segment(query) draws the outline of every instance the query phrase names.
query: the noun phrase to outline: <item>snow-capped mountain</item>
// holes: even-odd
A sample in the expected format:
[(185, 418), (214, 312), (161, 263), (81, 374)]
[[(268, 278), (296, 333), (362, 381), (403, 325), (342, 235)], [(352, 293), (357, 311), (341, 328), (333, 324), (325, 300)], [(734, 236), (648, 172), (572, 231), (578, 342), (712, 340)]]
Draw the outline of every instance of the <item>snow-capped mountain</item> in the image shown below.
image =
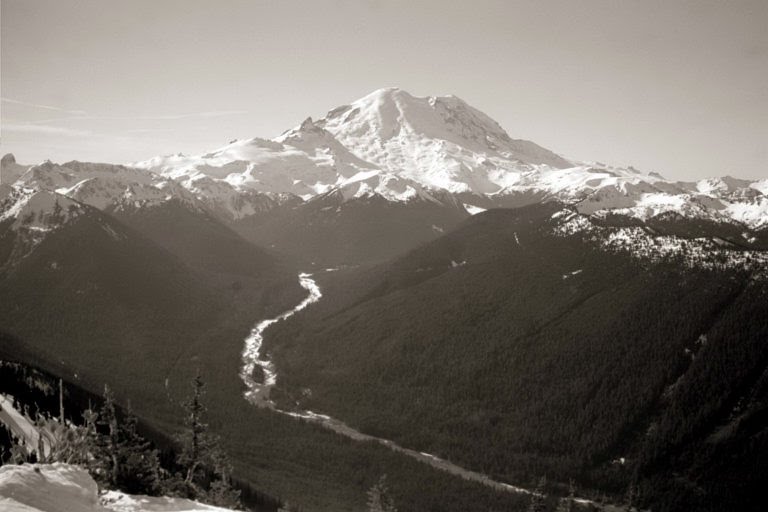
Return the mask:
[(430, 198), (422, 185), (397, 174), (384, 171), (372, 163), (362, 160), (335, 139), (333, 135), (308, 118), (299, 126), (272, 140), (257, 138), (235, 142), (212, 152), (200, 156), (173, 155), (155, 158), (134, 165), (179, 181), (191, 190), (200, 191), (202, 184), (226, 184), (243, 194), (255, 192), (273, 195), (287, 194), (301, 197), (306, 200), (338, 189), (348, 198), (377, 194), (392, 200), (408, 200), (419, 196)]
[(378, 90), (348, 106), (338, 107), (316, 122), (309, 117), (300, 125), (271, 140), (257, 138), (235, 142), (212, 152), (197, 156), (173, 155), (154, 158), (134, 165), (182, 181), (192, 188), (194, 182), (205, 177), (226, 182), (241, 189), (251, 189), (269, 193), (290, 193), (307, 199), (339, 188), (347, 198), (376, 194), (391, 200), (407, 201), (416, 198), (429, 198), (431, 190), (480, 194), (495, 193), (516, 182), (519, 174), (533, 171), (542, 165), (553, 168), (571, 167), (570, 162), (528, 141), (511, 139), (496, 122), (456, 97), (416, 98), (398, 88)]
[(30, 190), (42, 190), (56, 193), (103, 210), (111, 207), (115, 208), (130, 205), (136, 206), (162, 202), (174, 197), (185, 198), (191, 201), (193, 197), (186, 190), (171, 180), (140, 170), (119, 165), (88, 163), (73, 161), (60, 165), (47, 161), (29, 168), (15, 182), (15, 187)]
[(551, 152), (528, 141), (514, 140), (492, 119), (455, 96), (417, 98), (395, 87), (376, 91), (348, 106), (339, 107), (331, 111), (316, 124), (324, 127), (356, 155), (372, 162), (385, 170), (416, 181), (427, 187), (447, 190), (451, 192), (494, 193), (515, 182), (514, 175), (533, 170), (540, 164), (556, 168), (572, 167), (569, 162)]
[(740, 180), (728, 177), (691, 182), (674, 182), (658, 174), (594, 163), (570, 161), (529, 141), (511, 138), (497, 122), (455, 96), (418, 98), (396, 87), (376, 91), (348, 105), (335, 108), (319, 121), (309, 118), (296, 127), (271, 140), (256, 138), (232, 143), (217, 150), (197, 156), (172, 155), (134, 164), (182, 182), (190, 190), (200, 190), (198, 183), (225, 183), (241, 194), (252, 191), (298, 195), (306, 200), (338, 189), (347, 200), (376, 194), (394, 202), (434, 197), (434, 190), (458, 195), (472, 213), (494, 206), (520, 206), (552, 199), (576, 205), (583, 214), (602, 214), (609, 211), (644, 219), (671, 210), (687, 216), (742, 223), (757, 229), (768, 224), (768, 180), (758, 181)]
[(87, 212), (89, 207), (54, 192), (43, 190), (16, 188), (0, 185), (0, 244), (3, 248), (0, 260), (0, 270), (7, 266), (16, 262), (28, 255), (47, 235)]
[(13, 155), (9, 154), (3, 157), (2, 176), (13, 176), (13, 182), (0, 184), (5, 189), (43, 190), (55, 193), (102, 210), (129, 209), (157, 206), (173, 199), (178, 200), (194, 208), (205, 208), (223, 219), (236, 219), (269, 209), (282, 202), (280, 196), (270, 197), (253, 191), (237, 189), (224, 181), (201, 177), (191, 182), (181, 182), (144, 169), (120, 165), (72, 161), (62, 164), (46, 161), (38, 165), (24, 166), (16, 163)]
[[(255, 138), (238, 140), (211, 152), (191, 156), (180, 154), (156, 157), (129, 166), (75, 162), (22, 166), (10, 155), (4, 156), (0, 173), (2, 196), (21, 197), (11, 190), (48, 191), (106, 211), (152, 207), (174, 199), (196, 209), (206, 210), (261, 245), (280, 247), (277, 224), (286, 222), (286, 212), (264, 219), (268, 212), (293, 209), (316, 202), (316, 206), (288, 216), (295, 220), (315, 211), (314, 222), (329, 229), (338, 223), (338, 216), (353, 203), (377, 205), (378, 215), (383, 213), (381, 200), (394, 204), (430, 203), (451, 211), (419, 227), (422, 234), (447, 228), (458, 220), (455, 209), (467, 216), (494, 207), (515, 207), (555, 200), (574, 207), (579, 213), (600, 218), (610, 213), (645, 220), (671, 212), (686, 218), (734, 224), (751, 230), (768, 227), (768, 180), (754, 181), (726, 177), (679, 183), (653, 173), (595, 163), (570, 161), (534, 143), (510, 137), (496, 121), (455, 96), (417, 98), (397, 87), (377, 90), (353, 103), (336, 108), (317, 121), (310, 119), (272, 139)], [(400, 218), (398, 224), (418, 222), (418, 211), (413, 219)], [(4, 218), (14, 211), (5, 200)], [(329, 197), (340, 203), (331, 207)], [(287, 233), (293, 241), (299, 234)], [(275, 224), (267, 229), (264, 222)]]

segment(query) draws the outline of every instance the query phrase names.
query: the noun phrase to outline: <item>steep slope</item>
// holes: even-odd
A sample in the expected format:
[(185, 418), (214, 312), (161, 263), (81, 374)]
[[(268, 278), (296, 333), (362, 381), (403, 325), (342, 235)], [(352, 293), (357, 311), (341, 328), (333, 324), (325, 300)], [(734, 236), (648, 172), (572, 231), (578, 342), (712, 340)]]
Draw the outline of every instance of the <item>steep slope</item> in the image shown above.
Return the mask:
[(449, 196), (435, 194), (426, 199), (417, 199), (407, 202), (390, 201), (378, 194), (365, 194), (347, 199), (342, 192), (338, 190), (291, 207), (276, 208), (266, 213), (236, 222), (232, 227), (244, 237), (258, 244), (292, 256), (304, 265), (317, 265), (322, 267), (357, 264), (384, 260), (435, 238), (456, 225), (469, 214)]
[(53, 191), (83, 203), (102, 209), (121, 204), (146, 205), (160, 203), (172, 197), (178, 197), (193, 202), (193, 197), (182, 188), (171, 181), (145, 171), (119, 165), (92, 163), (73, 161), (59, 165), (47, 160), (41, 164), (32, 166), (13, 183), (16, 187), (39, 190)]
[[(318, 427), (275, 416), (248, 405), (242, 398), (243, 386), (238, 374), (243, 343), (255, 319), (275, 315), (303, 296), (292, 270), (288, 277), (281, 272), (282, 265), (258, 266), (264, 255), (207, 216), (190, 218), (190, 210), (170, 200), (154, 208), (112, 212), (130, 223), (142, 224), (159, 240), (168, 234), (168, 251), (111, 215), (58, 194), (12, 188), (0, 235), (0, 254), (12, 254), (4, 248), (26, 241), (27, 233), (44, 233), (22, 257), (7, 259), (0, 274), (0, 321), (1, 353), (16, 360), (31, 362), (96, 394), (108, 382), (123, 405), (129, 401), (138, 415), (152, 427), (170, 435), (179, 430), (182, 417), (179, 403), (189, 393), (188, 381), (199, 369), (207, 382), (206, 400), (211, 428), (223, 437), (239, 476), (265, 492), (317, 510), (340, 512), (358, 510), (364, 505), (365, 492), (383, 472), (388, 474), (404, 509), (468, 510), (471, 506), (508, 508), (521, 498), (456, 478), (392, 453), (384, 447), (352, 444)], [(211, 220), (212, 242), (225, 245), (220, 248), (199, 248), (201, 241), (182, 227), (199, 229), (203, 219)], [(169, 252), (189, 247), (186, 261)], [(224, 262), (205, 260), (205, 254), (215, 258), (217, 249)], [(176, 225), (180, 233), (162, 232)], [(155, 220), (144, 215), (156, 212), (161, 218)], [(57, 203), (67, 214), (55, 213)], [(18, 215), (28, 206), (30, 215)], [(30, 217), (29, 226), (19, 219)]]
[[(64, 363), (69, 375), (80, 375), (94, 389), (114, 379), (137, 400), (143, 399), (163, 411), (165, 398), (156, 392), (185, 353), (194, 355), (226, 332), (233, 341), (233, 361), (239, 350), (237, 341), (248, 328), (254, 312), (270, 310), (300, 294), (300, 287), (294, 283), (293, 268), (242, 239), (202, 210), (196, 213), (175, 201), (167, 201), (158, 209), (135, 208), (133, 216), (122, 210), (127, 219), (152, 237), (148, 237), (105, 213), (56, 193), (16, 188), (0, 203), (0, 293), (3, 297), (0, 320), (3, 330), (22, 342), (26, 350), (51, 364)], [(219, 361), (219, 354), (211, 354), (210, 361)]]
[[(299, 407), (331, 415), (369, 433), (458, 462), (513, 483), (531, 485), (543, 472), (563, 482), (576, 477), (580, 484), (623, 493), (636, 468), (652, 482), (659, 469), (646, 464), (654, 442), (693, 454), (701, 439), (694, 432), (705, 431), (749, 389), (761, 396), (761, 362), (768, 356), (766, 314), (765, 258), (763, 253), (721, 252), (713, 241), (689, 239), (679, 243), (688, 249), (666, 251), (674, 239), (609, 227), (604, 232), (572, 230), (572, 221), (553, 204), (512, 210), (497, 210), (478, 215), (440, 239), (382, 266), (319, 279), (325, 296), (321, 302), (273, 328), (265, 342), (281, 375), (271, 396), (301, 403)], [(716, 503), (728, 498), (749, 509), (749, 500), (716, 486), (716, 477), (693, 482)], [(667, 390), (684, 374), (681, 397), (713, 381), (718, 383), (718, 393), (690, 396), (681, 402)], [(645, 438), (646, 429), (655, 430), (659, 414), (678, 425), (677, 435), (661, 428), (658, 438)], [(657, 482), (646, 490), (649, 507), (667, 503)], [(745, 436), (754, 442), (768, 425), (758, 421)], [(733, 353), (732, 329), (737, 329), (746, 353)], [(691, 367), (691, 359), (703, 334), (708, 341)], [(679, 464), (688, 478), (697, 478), (689, 460)], [(687, 370), (714, 354), (698, 375)], [(634, 246), (611, 245), (618, 237), (628, 237)], [(730, 375), (717, 374), (724, 365), (733, 370)], [(738, 426), (724, 435), (727, 440), (736, 435)]]
[(126, 208), (150, 208), (171, 200), (179, 201), (197, 209), (204, 208), (223, 221), (228, 221), (265, 211), (280, 204), (284, 199), (280, 195), (273, 197), (250, 190), (239, 190), (223, 180), (214, 180), (201, 175), (192, 180), (180, 183), (145, 169), (120, 165), (73, 161), (62, 164), (58, 164), (48, 161), (32, 166), (21, 166), (15, 163), (12, 155), (6, 155), (7, 162), (4, 168), (19, 170), (11, 181), (2, 183), (19, 188), (53, 191), (70, 198), (103, 210)]
[(14, 155), (9, 153), (9, 154), (4, 155), (0, 161), (0, 185), (9, 185), (16, 181), (27, 169), (27, 166), (21, 165), (16, 162)]
[[(17, 215), (10, 204), (19, 198), (35, 196), (31, 203), (47, 198), (60, 203), (59, 210), (82, 204), (95, 207), (122, 221), (198, 270), (222, 274), (256, 277), (283, 272), (275, 267), (276, 259), (238, 236), (222, 222), (232, 220), (231, 211), (252, 207), (255, 201), (264, 201), (261, 210), (268, 210), (278, 205), (266, 196), (239, 197), (224, 207), (207, 194), (201, 201), (202, 189), (188, 190), (172, 180), (147, 171), (118, 165), (86, 163), (74, 161), (59, 165), (48, 161), (30, 168), (10, 187), (4, 187), (2, 199), (7, 215)], [(26, 231), (37, 230), (38, 238), (44, 233), (40, 226), (28, 225)], [(213, 196), (222, 192), (218, 187), (227, 185), (217, 184)], [(29, 217), (29, 212), (22, 212), (21, 219)]]
[[(30, 348), (54, 361), (65, 359), (78, 373), (87, 370), (101, 382), (122, 368), (126, 360), (152, 360), (161, 367), (171, 365), (185, 349), (184, 344), (174, 343), (175, 339), (198, 339), (210, 327), (206, 324), (218, 322), (224, 304), (213, 296), (212, 291), (179, 260), (133, 231), (95, 209), (79, 205), (83, 212), (51, 230), (21, 257), (10, 257), (4, 261), (0, 275), (0, 292), (4, 298), (4, 306), (0, 312), (0, 323), (6, 331), (23, 340)], [(17, 246), (28, 247), (23, 231), (7, 224), (0, 237), (0, 253), (18, 255)], [(149, 384), (137, 378), (136, 386), (140, 388)], [(140, 364), (131, 371), (143, 372)], [(38, 192), (33, 198), (47, 195)]]
[(109, 211), (113, 216), (178, 257), (188, 265), (196, 270), (218, 275), (223, 279), (230, 279), (233, 285), (238, 287), (253, 286), (253, 282), (243, 283), (241, 279), (262, 280), (271, 275), (282, 275), (287, 276), (293, 273), (292, 265), (282, 257), (282, 262), (276, 256), (245, 240), (204, 208), (196, 207), (180, 200), (172, 199), (151, 208), (124, 206)]

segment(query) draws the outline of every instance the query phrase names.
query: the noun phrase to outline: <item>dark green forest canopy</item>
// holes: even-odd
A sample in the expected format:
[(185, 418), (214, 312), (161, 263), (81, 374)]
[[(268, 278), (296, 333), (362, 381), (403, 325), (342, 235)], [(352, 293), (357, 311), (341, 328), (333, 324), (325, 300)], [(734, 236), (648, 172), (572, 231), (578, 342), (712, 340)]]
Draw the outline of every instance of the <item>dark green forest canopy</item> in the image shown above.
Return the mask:
[[(766, 283), (737, 270), (712, 271), (682, 266), (674, 260), (651, 263), (623, 254), (608, 253), (577, 237), (552, 237), (549, 219), (554, 207), (538, 206), (516, 210), (490, 211), (473, 219), (446, 236), (384, 266), (319, 277), (325, 295), (320, 303), (270, 330), (266, 341), (280, 370), (280, 390), (285, 401), (300, 399), (301, 407), (334, 415), (365, 431), (448, 459), (505, 481), (532, 486), (542, 473), (565, 482), (575, 477), (585, 486), (623, 493), (637, 470), (645, 478), (647, 503), (671, 499), (665, 493), (714, 495), (712, 511), (736, 498), (714, 477), (721, 463), (714, 456), (726, 446), (745, 452), (750, 468), (763, 463), (745, 447), (765, 442), (762, 415), (768, 357), (768, 307)], [(734, 406), (747, 400), (745, 416), (754, 421), (729, 424)], [(737, 472), (745, 478), (740, 487), (754, 492), (760, 485), (753, 474)], [(659, 485), (674, 468), (689, 477)], [(705, 477), (694, 474), (694, 467), (709, 464)]]

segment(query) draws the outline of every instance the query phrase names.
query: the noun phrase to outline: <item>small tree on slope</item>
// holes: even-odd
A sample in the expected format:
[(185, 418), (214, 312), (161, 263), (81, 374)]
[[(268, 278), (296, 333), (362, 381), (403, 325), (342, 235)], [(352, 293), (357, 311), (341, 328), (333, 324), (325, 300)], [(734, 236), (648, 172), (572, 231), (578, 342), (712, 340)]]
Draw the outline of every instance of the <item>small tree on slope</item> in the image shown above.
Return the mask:
[(531, 496), (531, 500), (529, 506), (527, 510), (529, 512), (542, 512), (546, 509), (546, 505), (545, 500), (546, 496), (544, 492), (547, 482), (546, 477), (542, 476), (536, 488)]
[(103, 396), (104, 401), (99, 414), (98, 425), (102, 426), (106, 432), (100, 435), (98, 444), (101, 452), (97, 458), (101, 461), (102, 467), (101, 473), (105, 484), (111, 488), (117, 488), (118, 480), (118, 475), (120, 471), (119, 449), (120, 439), (118, 422), (114, 395), (108, 385), (105, 385)]
[[(236, 507), (240, 505), (240, 492), (231, 487), (231, 465), (225, 453), (220, 447), (219, 439), (211, 435), (208, 430), (208, 425), (203, 422), (203, 416), (206, 410), (202, 400), (205, 385), (199, 372), (192, 380), (193, 393), (182, 405), (185, 411), (185, 430), (176, 438), (180, 448), (177, 462), (184, 470), (184, 486), (187, 490), (188, 497), (202, 499), (217, 505)], [(206, 471), (212, 472), (214, 477), (207, 492), (205, 486), (207, 478)]]
[(368, 508), (368, 512), (398, 512), (393, 499), (388, 488), (386, 475), (383, 475), (376, 484), (371, 487), (367, 493), (368, 497), (367, 504)]
[(160, 492), (160, 465), (158, 451), (151, 447), (151, 443), (140, 436), (138, 432), (138, 420), (129, 407), (125, 417), (120, 427), (120, 435), (119, 452), (120, 466), (118, 474), (118, 487), (123, 491), (134, 494), (138, 493), (154, 495)]
[(106, 486), (127, 492), (154, 495), (160, 492), (160, 466), (158, 452), (151, 448), (151, 443), (140, 436), (138, 432), (138, 419), (129, 408), (122, 422), (118, 419), (114, 396), (109, 387), (105, 385), (104, 400), (99, 416), (98, 424), (106, 430), (98, 436), (98, 452), (95, 457), (102, 467), (96, 473), (102, 478)]

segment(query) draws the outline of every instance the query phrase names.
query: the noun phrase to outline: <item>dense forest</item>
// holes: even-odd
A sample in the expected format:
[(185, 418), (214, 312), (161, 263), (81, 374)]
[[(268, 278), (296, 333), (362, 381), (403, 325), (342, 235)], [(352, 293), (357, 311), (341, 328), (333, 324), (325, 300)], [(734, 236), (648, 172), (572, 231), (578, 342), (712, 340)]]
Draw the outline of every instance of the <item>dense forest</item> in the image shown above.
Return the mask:
[[(752, 510), (765, 473), (767, 358), (766, 284), (739, 270), (690, 268), (673, 259), (651, 262), (604, 251), (579, 235), (553, 236), (551, 215), (560, 205), (492, 211), (470, 218), (455, 230), (388, 263), (314, 274), (325, 294), (321, 302), (268, 330), (265, 343), (279, 369), (279, 386), (272, 395), (283, 405), (332, 414), (361, 430), (530, 489), (542, 488), (539, 510), (558, 508), (572, 486), (594, 501), (628, 502), (657, 510)], [(384, 473), (391, 502), (401, 511), (525, 510), (531, 506), (531, 496), (499, 491), (443, 473), (375, 443), (356, 442), (314, 425), (247, 405), (239, 375), (243, 340), (255, 321), (283, 311), (304, 297), (289, 262), (275, 263), (274, 256), (256, 251), (229, 230), (219, 237), (221, 247), (210, 249), (193, 231), (208, 239), (219, 231), (214, 218), (177, 211), (186, 232), (174, 239), (150, 217), (86, 215), (48, 237), (21, 265), (0, 275), (0, 290), (9, 305), (0, 312), (0, 357), (38, 367), (97, 397), (108, 384), (118, 405), (131, 405), (140, 431), (158, 447), (162, 463), (171, 435), (184, 427), (182, 408), (197, 370), (206, 382), (207, 423), (231, 457), (233, 478), (245, 497), (255, 493), (299, 510), (360, 511)], [(223, 246), (232, 255), (224, 266), (216, 259)], [(87, 243), (93, 256), (84, 259), (76, 247)], [(10, 240), (8, 231), (0, 237), (0, 249)]]
[[(736, 269), (712, 271), (686, 267), (674, 259), (650, 263), (622, 253), (607, 253), (579, 236), (553, 237), (550, 218), (556, 205), (486, 212), (440, 239), (386, 265), (329, 276), (317, 274), (325, 295), (319, 304), (272, 328), (266, 342), (280, 371), (278, 396), (285, 405), (329, 413), (368, 433), (444, 457), (504, 481), (533, 487), (541, 473), (562, 484), (574, 478), (580, 487), (610, 494), (618, 502), (631, 486), (638, 487), (639, 504), (661, 510), (753, 509), (765, 463), (752, 450), (764, 447), (767, 425), (764, 411), (768, 329), (767, 285)], [(731, 451), (745, 457), (743, 468), (723, 453)]]
[(390, 201), (378, 195), (351, 199), (347, 198), (339, 191), (333, 191), (305, 203), (278, 208), (236, 221), (232, 227), (244, 237), (263, 247), (273, 248), (296, 259), (305, 270), (314, 266), (321, 268), (383, 261), (394, 257), (409, 249), (434, 239), (457, 225), (469, 215), (460, 204), (447, 194), (435, 193), (436, 201), (421, 199), (409, 202)]

